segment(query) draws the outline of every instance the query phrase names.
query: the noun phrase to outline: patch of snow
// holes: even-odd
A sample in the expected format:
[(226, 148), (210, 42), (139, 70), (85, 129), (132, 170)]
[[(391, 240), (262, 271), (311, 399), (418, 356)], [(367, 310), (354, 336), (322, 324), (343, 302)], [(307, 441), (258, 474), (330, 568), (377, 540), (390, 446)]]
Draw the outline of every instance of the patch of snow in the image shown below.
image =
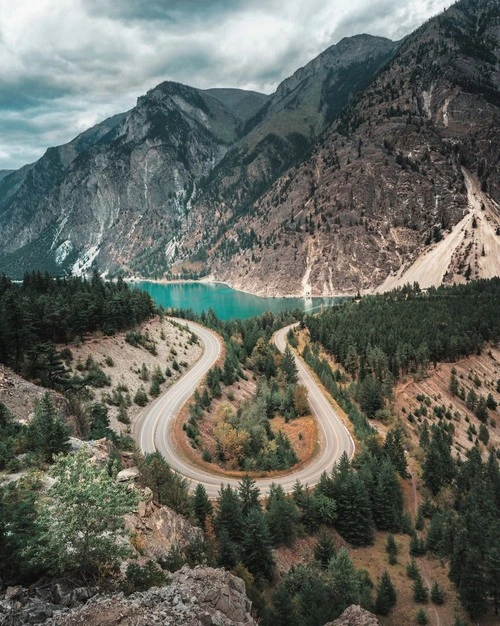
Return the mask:
[(71, 241), (68, 239), (63, 242), (63, 243), (59, 245), (55, 251), (55, 261), (58, 265), (62, 265), (70, 253), (73, 251), (74, 247)]

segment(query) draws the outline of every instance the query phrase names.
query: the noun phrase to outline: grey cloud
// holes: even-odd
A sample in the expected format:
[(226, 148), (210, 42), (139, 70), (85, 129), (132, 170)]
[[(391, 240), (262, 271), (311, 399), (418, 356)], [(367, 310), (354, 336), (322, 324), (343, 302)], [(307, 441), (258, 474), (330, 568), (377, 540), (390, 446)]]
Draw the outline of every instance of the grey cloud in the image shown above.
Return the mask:
[(0, 169), (18, 167), (41, 156), (48, 146), (67, 142), (80, 132), (108, 116), (132, 108), (137, 97), (164, 80), (172, 80), (203, 88), (228, 86), (271, 92), (286, 77), (344, 36), (365, 32), (398, 38), (441, 9), (447, 0), (364, 0), (231, 0), (46, 0), (42, 8), (31, 0), (15, 0), (7, 14), (0, 13)]

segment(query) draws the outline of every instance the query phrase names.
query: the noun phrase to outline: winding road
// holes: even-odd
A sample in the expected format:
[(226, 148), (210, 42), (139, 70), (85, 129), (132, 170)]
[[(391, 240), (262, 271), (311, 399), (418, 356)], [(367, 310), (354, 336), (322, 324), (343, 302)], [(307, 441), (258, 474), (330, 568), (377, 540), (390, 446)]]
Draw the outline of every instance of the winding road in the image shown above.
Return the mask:
[[(239, 480), (208, 471), (192, 463), (174, 446), (171, 432), (175, 417), (189, 397), (193, 394), (202, 378), (217, 361), (221, 353), (221, 347), (217, 335), (208, 329), (192, 322), (179, 321), (186, 324), (199, 337), (205, 348), (201, 358), (173, 385), (150, 405), (145, 410), (136, 425), (135, 438), (143, 453), (159, 452), (163, 456), (170, 466), (189, 480), (193, 486), (201, 482), (205, 487), (209, 497), (217, 497), (221, 483), (237, 486)], [(311, 461), (289, 474), (256, 480), (257, 485), (263, 494), (267, 493), (272, 483), (280, 484), (286, 492), (291, 492), (296, 480), (311, 486), (316, 484), (324, 471), (329, 472), (345, 451), (351, 459), (355, 448), (353, 439), (328, 400), (322, 392), (302, 359), (296, 357), (300, 382), (307, 388), (310, 407), (318, 422), (319, 432), (319, 451)], [(286, 336), (290, 327), (286, 327), (275, 333), (274, 342), (280, 351), (284, 352), (286, 345)]]

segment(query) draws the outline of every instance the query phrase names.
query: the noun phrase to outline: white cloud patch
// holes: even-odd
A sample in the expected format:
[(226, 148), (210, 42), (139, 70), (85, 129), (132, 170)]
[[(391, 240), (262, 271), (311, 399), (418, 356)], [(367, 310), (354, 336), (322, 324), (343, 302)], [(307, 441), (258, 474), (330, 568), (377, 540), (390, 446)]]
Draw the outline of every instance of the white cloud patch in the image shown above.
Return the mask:
[(47, 147), (68, 141), (94, 123), (133, 106), (137, 97), (164, 80), (173, 80), (202, 88), (229, 86), (272, 92), (280, 81), (345, 36), (366, 33), (400, 39), (428, 18), (450, 5), (450, 0), (353, 0), (327, 1), (319, 0), (233, 0), (71, 0), (0, 0), (0, 169), (18, 167), (41, 156)]

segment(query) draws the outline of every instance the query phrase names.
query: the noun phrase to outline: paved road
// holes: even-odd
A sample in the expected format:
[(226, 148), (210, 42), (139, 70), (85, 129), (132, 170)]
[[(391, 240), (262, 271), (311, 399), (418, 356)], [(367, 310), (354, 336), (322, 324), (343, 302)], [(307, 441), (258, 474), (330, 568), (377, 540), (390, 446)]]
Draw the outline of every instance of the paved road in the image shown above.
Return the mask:
[[(218, 359), (221, 349), (216, 335), (209, 330), (191, 322), (187, 322), (190, 329), (198, 335), (205, 346), (205, 351), (194, 367), (190, 370), (151, 405), (146, 410), (136, 429), (136, 439), (143, 452), (159, 451), (171, 467), (189, 479), (192, 485), (203, 483), (210, 498), (217, 496), (222, 483), (237, 486), (238, 480), (211, 473), (192, 464), (173, 446), (170, 433), (175, 416), (185, 402), (195, 390), (199, 382)], [(324, 471), (329, 472), (345, 450), (350, 458), (354, 453), (354, 443), (349, 433), (320, 389), (302, 359), (298, 358), (297, 363), (300, 382), (306, 386), (311, 409), (318, 421), (320, 441), (320, 451), (312, 461), (299, 469), (287, 475), (270, 479), (260, 479), (256, 481), (263, 494), (267, 493), (272, 482), (281, 484), (286, 493), (292, 491), (294, 483), (298, 480), (310, 486), (316, 484)], [(289, 326), (277, 332), (274, 339), (279, 350), (283, 352), (286, 345), (286, 336)]]

